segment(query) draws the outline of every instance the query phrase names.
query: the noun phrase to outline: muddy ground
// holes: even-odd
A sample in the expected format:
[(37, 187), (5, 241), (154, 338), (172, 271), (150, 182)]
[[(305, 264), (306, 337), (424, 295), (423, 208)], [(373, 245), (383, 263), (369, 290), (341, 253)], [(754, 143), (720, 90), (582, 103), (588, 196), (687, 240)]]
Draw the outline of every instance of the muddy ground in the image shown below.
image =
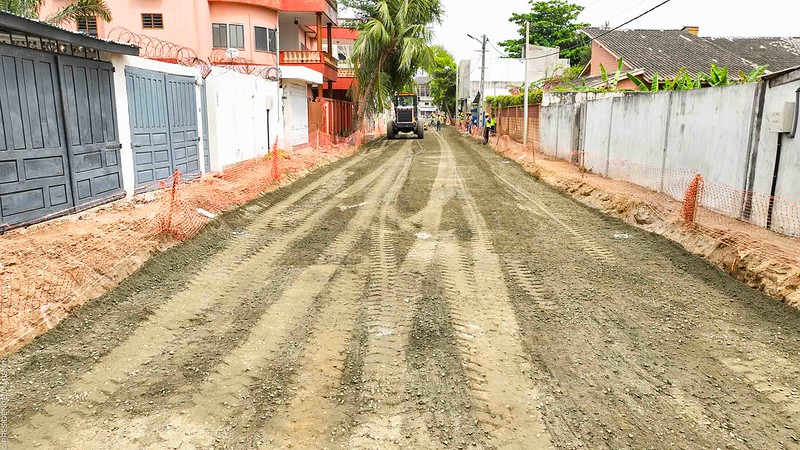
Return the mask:
[(221, 217), (195, 239), (156, 256), (112, 292), (91, 302), (9, 359), (9, 432), (13, 448), (496, 448), (688, 448), (761, 449), (800, 448), (800, 313), (740, 283), (667, 240), (590, 209), (544, 185), (516, 165), (448, 128), (422, 139), (375, 142), (356, 155)]

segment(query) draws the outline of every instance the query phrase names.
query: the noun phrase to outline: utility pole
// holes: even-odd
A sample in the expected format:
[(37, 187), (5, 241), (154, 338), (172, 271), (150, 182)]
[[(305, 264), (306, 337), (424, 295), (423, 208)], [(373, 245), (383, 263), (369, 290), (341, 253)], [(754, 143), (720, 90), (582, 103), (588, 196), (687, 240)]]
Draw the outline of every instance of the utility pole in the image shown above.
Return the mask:
[(524, 78), (524, 107), (523, 116), (524, 120), (523, 131), (523, 150), (528, 146), (528, 135), (529, 127), (528, 129), (529, 111), (529, 91), (528, 68), (529, 55), (527, 53), (529, 49), (529, 37), (530, 23), (526, 21), (526, 26), (525, 47), (523, 53), (525, 59), (524, 64), (525, 75)]
[(458, 114), (459, 96), (459, 82), (460, 70), (460, 66), (458, 63), (456, 66), (456, 77), (455, 96), (454, 94), (455, 100), (455, 105), (453, 119), (454, 123), (456, 122), (456, 118)]
[(485, 127), (485, 115), (483, 106), (485, 101), (485, 58), (486, 52), (487, 36), (484, 34), (481, 42), (482, 46), (481, 53), (482, 51), (481, 62), (481, 70), (480, 93), (480, 98), (478, 112), (479, 110), (479, 119), (481, 124)]

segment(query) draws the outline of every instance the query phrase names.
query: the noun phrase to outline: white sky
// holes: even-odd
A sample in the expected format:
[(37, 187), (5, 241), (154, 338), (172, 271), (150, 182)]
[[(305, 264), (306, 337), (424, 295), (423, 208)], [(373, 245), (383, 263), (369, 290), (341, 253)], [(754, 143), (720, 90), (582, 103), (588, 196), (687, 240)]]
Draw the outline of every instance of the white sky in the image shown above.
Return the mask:
[[(674, 29), (689, 25), (699, 26), (701, 36), (800, 36), (800, 2), (796, 0), (728, 1), (716, 0), (672, 0), (672, 1), (626, 26), (626, 28), (641, 28)], [(479, 43), (467, 37), (467, 32), (477, 37), (484, 33), (502, 51), (496, 43), (516, 36), (516, 26), (507, 21), (513, 12), (530, 12), (530, 6), (527, 0), (442, 0), (445, 7), (446, 17), (442, 25), (435, 28), (435, 41), (453, 53), (456, 60), (469, 59), (481, 49)], [(586, 7), (580, 19), (595, 26), (602, 26), (607, 20), (612, 27), (628, 20), (656, 5), (664, 0), (572, 0)], [(497, 54), (490, 46), (488, 51)]]

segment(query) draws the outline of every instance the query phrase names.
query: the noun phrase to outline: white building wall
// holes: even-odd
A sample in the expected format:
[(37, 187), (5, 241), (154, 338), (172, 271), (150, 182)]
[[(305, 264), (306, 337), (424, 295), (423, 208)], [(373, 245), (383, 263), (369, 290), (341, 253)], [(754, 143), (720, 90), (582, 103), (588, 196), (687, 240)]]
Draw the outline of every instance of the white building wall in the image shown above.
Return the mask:
[(277, 83), (258, 77), (216, 68), (206, 80), (209, 111), (209, 139), (211, 151), (211, 170), (220, 170), (225, 167), (263, 155), (268, 153), (276, 140), (280, 138), (282, 131), (277, 119)]

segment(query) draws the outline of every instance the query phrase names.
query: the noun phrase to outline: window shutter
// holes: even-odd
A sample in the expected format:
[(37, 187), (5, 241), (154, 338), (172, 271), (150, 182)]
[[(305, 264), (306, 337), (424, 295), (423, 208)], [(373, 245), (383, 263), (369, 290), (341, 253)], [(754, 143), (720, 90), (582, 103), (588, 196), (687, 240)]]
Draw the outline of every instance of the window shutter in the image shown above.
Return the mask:
[(268, 30), (269, 38), (268, 47), (268, 51), (272, 52), (276, 52), (277, 50), (277, 30), (275, 29), (270, 29)]

